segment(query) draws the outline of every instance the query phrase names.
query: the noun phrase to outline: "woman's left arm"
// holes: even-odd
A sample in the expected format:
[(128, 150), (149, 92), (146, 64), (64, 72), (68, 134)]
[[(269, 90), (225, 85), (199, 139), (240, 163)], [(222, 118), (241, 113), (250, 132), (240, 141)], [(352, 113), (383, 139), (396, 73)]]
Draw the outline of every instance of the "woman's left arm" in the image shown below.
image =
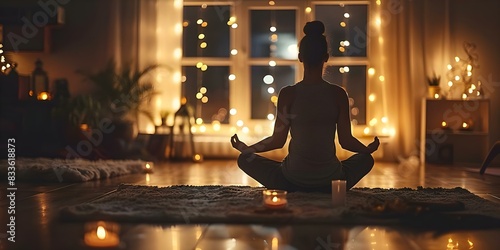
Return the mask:
[(285, 145), (290, 127), (291, 118), (290, 111), (290, 107), (293, 100), (292, 92), (293, 85), (282, 88), (278, 96), (277, 114), (276, 117), (273, 133), (272, 135), (250, 146), (248, 146), (242, 142), (238, 138), (235, 134), (231, 139), (233, 147), (243, 153), (254, 153), (270, 151), (271, 150), (281, 148)]

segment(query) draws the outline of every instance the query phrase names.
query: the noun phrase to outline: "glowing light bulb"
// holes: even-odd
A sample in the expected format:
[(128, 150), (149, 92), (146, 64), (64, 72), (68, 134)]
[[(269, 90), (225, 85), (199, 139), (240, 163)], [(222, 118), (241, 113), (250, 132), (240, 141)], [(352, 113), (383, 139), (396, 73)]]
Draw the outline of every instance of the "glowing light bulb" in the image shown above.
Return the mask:
[(236, 79), (236, 76), (234, 74), (230, 74), (228, 77), (228, 79), (232, 81)]
[(388, 122), (388, 118), (386, 117), (382, 117), (381, 120), (382, 123), (387, 123)]
[(196, 124), (200, 125), (203, 124), (203, 119), (201, 118), (197, 118), (196, 120)]
[(457, 75), (453, 78), (457, 81), (459, 81), (461, 79), (460, 76)]
[(346, 27), (346, 23), (343, 21), (341, 21), (340, 24), (341, 27)]
[(275, 61), (274, 60), (270, 60), (272, 61), (269, 61), (269, 66), (273, 67), (277, 65)]
[(374, 75), (376, 71), (375, 70), (374, 68), (369, 68), (368, 70), (368, 74), (372, 76)]
[(205, 35), (202, 33), (198, 35), (198, 39), (200, 39), (200, 40), (205, 38)]
[(271, 84), (275, 81), (274, 80), (273, 76), (269, 75), (265, 75), (267, 76), (264, 76), (263, 81), (265, 84)]
[(207, 47), (207, 43), (206, 42), (202, 42), (200, 45), (200, 48), (204, 48), (203, 49)]
[(311, 13), (312, 10), (311, 7), (307, 7), (306, 6), (305, 11), (307, 14)]
[(461, 59), (457, 56), (454, 57), (456, 58), (454, 58), (456, 62), (459, 62), (460, 60)]
[(467, 71), (472, 71), (472, 65), (467, 65)]
[(236, 123), (236, 124), (238, 127), (242, 127), (244, 124), (245, 123), (241, 120), (238, 120)]
[(203, 94), (201, 93), (197, 93), (196, 96), (197, 99), (201, 99), (203, 96)]
[(370, 102), (374, 102), (376, 99), (376, 95), (374, 94), (370, 94), (369, 96), (369, 100)]
[(350, 16), (350, 14), (346, 12), (345, 14), (344, 12), (344, 17), (347, 18), (351, 17)]
[(377, 123), (378, 122), (376, 118), (374, 118), (370, 120), (369, 123), (370, 126), (375, 126)]
[(379, 80), (383, 82), (384, 80), (385, 82), (385, 78), (382, 74), (380, 77), (379, 75)]
[(448, 86), (451, 87), (453, 86), (453, 82), (452, 81), (448, 81)]
[(200, 69), (203, 71), (206, 71), (208, 69), (208, 65), (204, 64), (203, 64)]
[(231, 26), (231, 28), (235, 29), (239, 26), (238, 25), (237, 23), (233, 23)]
[(370, 128), (369, 127), (365, 127), (363, 131), (364, 134), (367, 135), (370, 133)]
[(448, 70), (451, 70), (453, 68), (451, 64), (448, 64), (447, 67)]
[(196, 65), (197, 68), (201, 68), (203, 65), (203, 63), (202, 62), (198, 62)]
[(203, 104), (204, 103), (207, 103), (208, 101), (208, 97), (207, 96), (203, 96), (201, 100)]
[(274, 6), (275, 5), (275, 1), (271, 1), (273, 0), (269, 1), (268, 3), (270, 6)]
[(344, 68), (343, 66), (344, 72), (349, 72), (350, 70), (348, 66), (344, 66)]
[(270, 120), (274, 120), (275, 117), (274, 114), (270, 113), (267, 115), (267, 119)]
[(199, 24), (199, 25), (203, 23), (203, 19), (198, 19), (196, 23)]
[(206, 22), (204, 22), (200, 25), (203, 27), (207, 27), (208, 25), (208, 23)]
[(276, 30), (277, 30), (275, 26), (271, 26), (270, 29), (271, 32), (276, 32)]
[(236, 115), (237, 114), (237, 110), (235, 108), (231, 108), (229, 112), (231, 116), (232, 115)]
[(230, 53), (232, 54), (230, 55), (237, 55), (238, 54), (238, 50), (236, 49), (232, 49)]
[(272, 87), (269, 87), (267, 90), (267, 91), (269, 94), (273, 94), (275, 91), (276, 90)]
[(205, 87), (201, 87), (199, 91), (201, 92), (199, 93), (205, 94), (207, 92), (207, 88)]

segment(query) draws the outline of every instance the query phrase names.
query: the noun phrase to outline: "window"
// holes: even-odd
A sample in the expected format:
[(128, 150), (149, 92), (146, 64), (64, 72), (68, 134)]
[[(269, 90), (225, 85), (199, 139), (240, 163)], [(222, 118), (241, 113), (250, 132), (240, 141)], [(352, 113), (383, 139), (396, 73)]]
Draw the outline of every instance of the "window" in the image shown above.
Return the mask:
[(251, 45), (251, 56), (253, 60), (250, 61), (251, 101), (251, 119), (263, 119), (274, 120), (275, 117), (278, 92), (285, 86), (294, 84), (296, 75), (297, 53), (296, 16), (296, 10), (279, 10), (259, 9), (257, 10), (250, 10), (250, 26), (249, 37)]
[(345, 88), (349, 95), (349, 100), (351, 111), (351, 117), (352, 123), (362, 125), (366, 124), (367, 109), (366, 104), (368, 59), (367, 42), (368, 6), (366, 3), (361, 2), (354, 4), (319, 4), (315, 5), (315, 13), (316, 19), (322, 21), (325, 25), (325, 33), (330, 49), (330, 59), (324, 73), (324, 77), (327, 81), (341, 86)]
[(303, 69), (297, 59), (298, 49), (298, 41), (303, 37), (302, 28), (307, 20), (322, 20), (326, 29), (325, 33), (330, 49), (330, 58), (325, 68), (324, 78), (330, 82), (344, 87), (349, 92), (352, 123), (361, 125), (366, 124), (367, 110), (367, 71), (369, 63), (367, 38), (368, 14), (368, 1), (349, 1), (347, 5), (331, 1), (312, 1), (312, 11), (302, 12), (301, 8), (307, 5), (302, 1), (282, 1), (279, 6), (271, 5), (269, 1), (228, 1), (223, 4), (185, 0), (183, 13), (184, 17), (183, 50), (183, 80), (182, 92), (195, 112), (196, 118), (202, 118), (204, 123), (218, 122), (233, 125), (240, 124), (235, 128), (249, 130), (255, 125), (273, 120), (276, 112), (277, 97), (280, 90), (285, 86), (293, 84), (302, 78), (296, 74)]
[(228, 123), (229, 97), (230, 55), (230, 26), (228, 25), (230, 10), (230, 5), (199, 5), (184, 6), (183, 13), (183, 73), (182, 96), (186, 98), (188, 104), (193, 108), (195, 117), (202, 119), (204, 123), (211, 123), (217, 121), (221, 123)]

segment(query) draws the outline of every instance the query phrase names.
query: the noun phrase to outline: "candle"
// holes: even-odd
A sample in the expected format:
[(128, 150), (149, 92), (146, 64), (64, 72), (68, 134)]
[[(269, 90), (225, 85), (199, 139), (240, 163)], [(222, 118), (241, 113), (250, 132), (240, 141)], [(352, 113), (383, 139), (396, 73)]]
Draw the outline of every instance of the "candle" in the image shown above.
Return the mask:
[(108, 223), (101, 221), (97, 222), (89, 223), (86, 224), (86, 232), (84, 236), (84, 241), (87, 246), (94, 247), (115, 247), (119, 245), (120, 241), (118, 234), (119, 226), (114, 223)]
[(198, 154), (194, 154), (193, 157), (193, 161), (196, 162), (201, 162), (203, 161), (203, 157), (202, 155), (197, 153)]
[(143, 166), (144, 173), (152, 173), (154, 168), (154, 163), (152, 162), (145, 162)]
[(287, 201), (286, 196), (287, 192), (282, 190), (264, 190), (263, 193), (263, 203), (265, 207), (272, 209), (282, 209), (286, 208), (287, 204)]
[(346, 181), (344, 180), (332, 180), (332, 202), (334, 207), (338, 207), (345, 206), (346, 200)]
[(441, 125), (442, 129), (448, 129), (449, 128), (447, 122), (446, 121), (442, 121)]

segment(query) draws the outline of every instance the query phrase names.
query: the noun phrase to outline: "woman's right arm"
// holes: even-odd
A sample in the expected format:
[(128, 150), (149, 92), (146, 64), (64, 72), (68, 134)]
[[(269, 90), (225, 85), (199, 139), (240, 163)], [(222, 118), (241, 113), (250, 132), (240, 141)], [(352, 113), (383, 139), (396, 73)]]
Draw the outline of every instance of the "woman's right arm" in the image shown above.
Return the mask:
[(349, 106), (348, 96), (344, 89), (339, 88), (336, 92), (339, 108), (339, 116), (337, 122), (337, 131), (339, 142), (342, 148), (353, 152), (364, 153), (368, 153), (370, 154), (377, 150), (379, 145), (379, 141), (377, 137), (375, 137), (374, 141), (367, 146), (363, 144), (356, 138), (352, 134), (351, 130), (351, 126)]

